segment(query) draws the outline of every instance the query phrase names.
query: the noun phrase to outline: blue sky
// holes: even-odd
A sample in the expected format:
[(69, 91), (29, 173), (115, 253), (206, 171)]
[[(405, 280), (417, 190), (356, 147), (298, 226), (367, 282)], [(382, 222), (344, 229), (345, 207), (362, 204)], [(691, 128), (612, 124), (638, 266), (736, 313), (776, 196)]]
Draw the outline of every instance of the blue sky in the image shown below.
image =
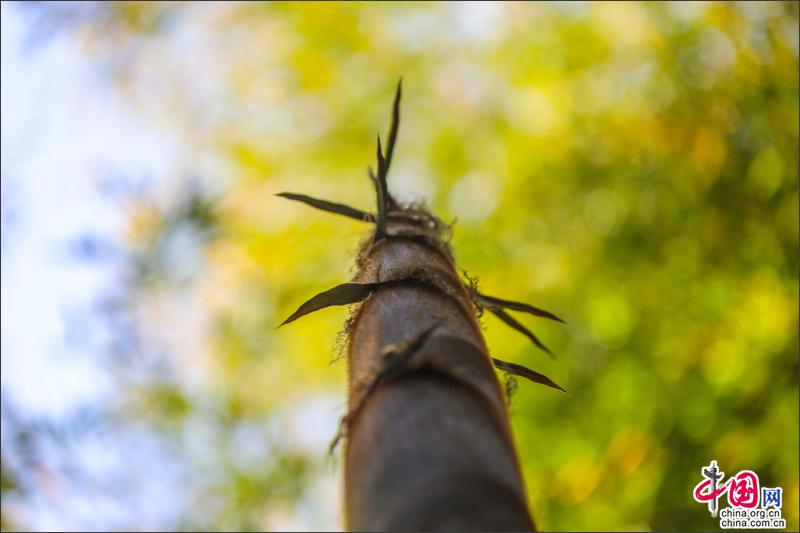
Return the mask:
[[(205, 420), (194, 421), (176, 445), (134, 420), (129, 424), (69, 437), (63, 445), (41, 446), (43, 469), (27, 467), (14, 448), (6, 420), (9, 406), (25, 420), (45, 420), (55, 425), (68, 421), (85, 408), (114, 408), (121, 386), (108, 370), (108, 347), (116, 333), (102, 315), (97, 303), (119, 286), (127, 265), (112, 254), (91, 261), (76, 254), (82, 242), (104, 242), (124, 248), (123, 234), (128, 216), (125, 205), (108, 192), (108, 179), (143, 183), (154, 202), (168, 203), (185, 183), (187, 157), (183, 157), (179, 132), (135, 107), (65, 32), (32, 39), (32, 21), (21, 4), (1, 3), (2, 66), (2, 275), (2, 336), (3, 456), (31, 490), (21, 500), (4, 495), (3, 514), (32, 530), (174, 529), (193, 498), (187, 487), (200, 487), (219, 465), (207, 464), (218, 452), (219, 440)], [(294, 510), (277, 510), (269, 521), (284, 530), (308, 530), (336, 522), (339, 511), (339, 475), (332, 467), (316, 478)], [(275, 422), (288, 442), (322, 458), (336, 418), (330, 414), (341, 405), (340, 397), (314, 396), (296, 409), (312, 425), (296, 425), (294, 413), (283, 413)], [(190, 309), (172, 310), (184, 318)], [(75, 479), (68, 472), (80, 472)]]
[[(155, 174), (169, 165), (170, 150), (102, 81), (63, 33), (43, 42), (32, 43), (24, 14), (18, 5), (2, 4), (2, 236), (2, 390), (24, 409), (41, 414), (59, 415), (104, 391), (103, 375), (96, 370), (84, 347), (72, 347), (67, 341), (66, 320), (70, 314), (90, 312), (100, 292), (114, 280), (114, 264), (81, 261), (70, 252), (78, 239), (88, 236), (117, 241), (126, 217), (120, 206), (102, 194), (98, 177), (124, 169)], [(30, 387), (31, 383), (43, 383), (47, 387)]]
[[(101, 80), (64, 33), (41, 42), (33, 42), (23, 6), (3, 2), (2, 15), (2, 197), (2, 396), (25, 417), (57, 422), (84, 406), (103, 404), (114, 394), (114, 383), (101, 366), (100, 352), (110, 333), (96, 313), (97, 300), (120, 273), (114, 261), (85, 261), (73, 252), (79, 239), (89, 236), (117, 243), (126, 217), (121, 207), (104, 195), (97, 177), (123, 169), (154, 174), (170, 164), (169, 145), (124, 105), (119, 97)], [(38, 491), (17, 506), (19, 516), (33, 529), (96, 528), (104, 524), (123, 523), (141, 510), (134, 500), (126, 509), (113, 499), (92, 493), (97, 487), (76, 491), (66, 483), (54, 483), (49, 491)], [(123, 458), (107, 439), (101, 437), (76, 440), (70, 459), (100, 474), (118, 469)], [(156, 527), (165, 525), (166, 516), (150, 508), (144, 522)], [(154, 497), (166, 499), (163, 490), (142, 485), (144, 505)], [(55, 451), (44, 448), (45, 461), (56, 470), (63, 460)], [(140, 451), (142, 462), (152, 457), (144, 446)], [(3, 456), (14, 462), (13, 451)]]

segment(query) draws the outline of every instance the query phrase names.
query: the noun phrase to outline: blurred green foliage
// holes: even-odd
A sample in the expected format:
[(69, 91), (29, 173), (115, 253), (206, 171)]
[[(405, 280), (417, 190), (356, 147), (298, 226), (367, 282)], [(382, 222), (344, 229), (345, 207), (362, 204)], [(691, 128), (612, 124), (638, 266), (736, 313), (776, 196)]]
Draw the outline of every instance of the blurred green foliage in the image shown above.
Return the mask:
[[(234, 431), (238, 424), (295, 417), (294, 425), (312, 424), (298, 407), (317, 397), (345, 398), (344, 363), (330, 364), (346, 309), (326, 309), (276, 332), (275, 326), (309, 296), (347, 280), (363, 224), (318, 212), (273, 196), (284, 189), (370, 209), (374, 198), (365, 170), (373, 158), (375, 134), (386, 130), (394, 82), (404, 76), (403, 118), (390, 183), (396, 197), (425, 200), (445, 220), (455, 219), (453, 245), (458, 260), (488, 294), (531, 302), (567, 319), (567, 327), (523, 318), (559, 357), (553, 362), (491, 316), (483, 319), (492, 354), (542, 371), (570, 391), (569, 396), (522, 383), (512, 402), (512, 419), (533, 513), (540, 528), (552, 530), (711, 530), (719, 526), (690, 495), (702, 467), (715, 458), (726, 473), (752, 468), (767, 486), (782, 486), (788, 529), (798, 529), (798, 3), (699, 3), (405, 4), (385, 3), (155, 4), (125, 3), (35, 8), (64, 23), (131, 105), (187, 147), (181, 172), (197, 174), (213, 194), (210, 203), (175, 202), (173, 211), (214, 230), (202, 242), (202, 268), (178, 290), (168, 260), (129, 291), (143, 330), (164, 328), (164, 302), (178, 292), (203, 314), (180, 342), (165, 342), (172, 378), (126, 385), (125, 412), (171, 432), (209, 412), (222, 421), (215, 431)], [(293, 448), (277, 429), (275, 465), (227, 469), (220, 479), (199, 479), (213, 495), (225, 495), (206, 506), (188, 506), (186, 527), (279, 528), (271, 511), (294, 503), (325, 467), (324, 457)], [(132, 210), (128, 240), (133, 257), (154, 259), (175, 216), (143, 203)]]

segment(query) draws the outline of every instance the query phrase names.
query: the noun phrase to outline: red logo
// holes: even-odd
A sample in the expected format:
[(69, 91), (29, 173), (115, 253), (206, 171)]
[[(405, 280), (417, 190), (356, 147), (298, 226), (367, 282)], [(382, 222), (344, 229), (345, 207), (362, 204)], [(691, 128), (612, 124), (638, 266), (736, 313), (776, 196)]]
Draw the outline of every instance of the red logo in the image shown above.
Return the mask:
[(759, 479), (756, 473), (749, 470), (742, 470), (735, 477), (730, 479), (728, 483), (728, 500), (731, 506), (735, 506), (747, 508), (754, 508), (758, 507), (759, 501)]
[(718, 508), (717, 499), (727, 492), (729, 504), (734, 507), (739, 507), (752, 509), (758, 507), (759, 501), (759, 479), (757, 474), (749, 470), (742, 470), (723, 484), (720, 483), (725, 473), (718, 470), (716, 461), (712, 461), (710, 465), (701, 469), (701, 474), (705, 479), (696, 486), (693, 492), (694, 499), (701, 503), (707, 503), (712, 516), (716, 516)]
[[(695, 501), (707, 504), (711, 517), (719, 517), (721, 528), (741, 530), (746, 529), (782, 529), (786, 527), (786, 521), (781, 514), (783, 488), (779, 487), (761, 487), (758, 475), (750, 470), (742, 470), (723, 482), (725, 475), (718, 467), (716, 461), (712, 460), (710, 464), (701, 468), (700, 472), (703, 479), (694, 488), (692, 494)], [(719, 498), (726, 494), (730, 507), (719, 508)]]

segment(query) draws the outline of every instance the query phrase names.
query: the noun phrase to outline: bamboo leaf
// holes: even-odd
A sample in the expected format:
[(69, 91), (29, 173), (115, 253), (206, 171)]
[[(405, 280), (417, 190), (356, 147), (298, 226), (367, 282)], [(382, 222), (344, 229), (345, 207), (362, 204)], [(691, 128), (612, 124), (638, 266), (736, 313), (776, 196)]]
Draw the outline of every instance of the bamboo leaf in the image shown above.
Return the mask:
[(385, 158), (386, 162), (385, 169), (385, 174), (388, 175), (389, 168), (391, 164), (398, 131), (400, 122), (400, 102), (402, 94), (402, 76), (398, 82), (393, 106), (392, 119), (388, 140), (387, 149)]
[(316, 295), (304, 303), (289, 317), (281, 324), (278, 327), (285, 325), (305, 315), (330, 306), (335, 306), (353, 304), (361, 301), (370, 293), (384, 283), (345, 283)]
[(357, 220), (371, 222), (375, 221), (374, 215), (351, 207), (346, 205), (313, 198), (305, 195), (293, 193), (283, 192), (275, 194), (277, 196), (304, 203), (315, 208), (325, 211), (345, 216)]
[(488, 307), (495, 307), (513, 310), (523, 312), (557, 321), (565, 324), (566, 322), (552, 313), (547, 311), (525, 303), (507, 300), (485, 295), (477, 291), (470, 289), (474, 296)]
[(566, 393), (567, 391), (543, 374), (536, 372), (522, 365), (517, 364), (504, 361), (494, 358), (492, 358), (495, 367), (511, 375), (523, 377), (531, 381), (551, 387)]
[(555, 357), (552, 353), (532, 332), (506, 312), (500, 308), (496, 307), (488, 307), (488, 310), (497, 316), (501, 320), (514, 329), (520, 332), (530, 339), (534, 344), (552, 357)]
[(387, 172), (388, 168), (386, 159), (384, 159), (380, 137), (378, 134), (377, 139), (377, 166), (378, 170), (377, 175), (377, 179), (382, 189), (382, 199), (385, 209), (388, 204), (387, 195), (388, 190), (387, 177)]
[[(371, 168), (368, 171), (370, 177), (375, 187), (376, 191), (377, 215), (375, 219), (376, 227), (373, 242), (377, 242), (384, 238), (385, 238), (386, 224), (386, 192), (383, 184), (379, 178), (375, 176)], [(379, 168), (382, 163), (379, 150)]]

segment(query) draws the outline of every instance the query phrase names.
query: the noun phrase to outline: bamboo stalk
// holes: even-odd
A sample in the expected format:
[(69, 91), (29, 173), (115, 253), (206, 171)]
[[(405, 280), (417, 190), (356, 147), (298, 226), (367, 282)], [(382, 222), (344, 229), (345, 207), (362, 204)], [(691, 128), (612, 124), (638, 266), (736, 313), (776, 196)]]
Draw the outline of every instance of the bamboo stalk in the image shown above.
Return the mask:
[[(349, 350), (349, 408), (359, 410), (349, 423), (345, 467), (346, 526), (355, 531), (419, 530), (531, 530), (535, 528), (527, 508), (523, 482), (509, 424), (506, 404), (476, 318), (476, 308), (460, 281), (436, 220), (425, 212), (399, 209), (389, 213), (386, 239), (375, 245), (365, 242), (355, 280), (361, 284), (394, 280), (379, 287), (361, 306), (351, 326)], [(362, 398), (364, 389), (383, 366), (382, 348), (401, 342), (435, 326), (431, 337), (414, 356), (413, 362), (399, 377), (376, 386), (367, 399)]]
[(278, 194), (322, 210), (376, 224), (360, 248), (355, 279), (315, 295), (299, 307), (282, 325), (328, 306), (362, 303), (345, 328), (348, 335), (348, 411), (330, 449), (346, 434), (345, 473), (346, 526), (359, 531), (421, 530), (534, 530), (534, 524), (527, 507), (523, 481), (510, 427), (507, 405), (493, 368), (559, 390), (565, 390), (547, 377), (524, 366), (490, 357), (476, 316), (486, 308), (549, 354), (548, 350), (532, 332), (503, 310), (511, 309), (562, 322), (556, 315), (532, 305), (481, 294), (473, 284), (464, 287), (445, 237), (450, 228), (421, 207), (400, 205), (388, 192), (387, 179), (398, 131), (401, 87), (398, 83), (386, 153), (378, 138), (376, 175), (370, 167), (368, 172), (376, 193), (376, 215), (347, 206), (294, 193)]

